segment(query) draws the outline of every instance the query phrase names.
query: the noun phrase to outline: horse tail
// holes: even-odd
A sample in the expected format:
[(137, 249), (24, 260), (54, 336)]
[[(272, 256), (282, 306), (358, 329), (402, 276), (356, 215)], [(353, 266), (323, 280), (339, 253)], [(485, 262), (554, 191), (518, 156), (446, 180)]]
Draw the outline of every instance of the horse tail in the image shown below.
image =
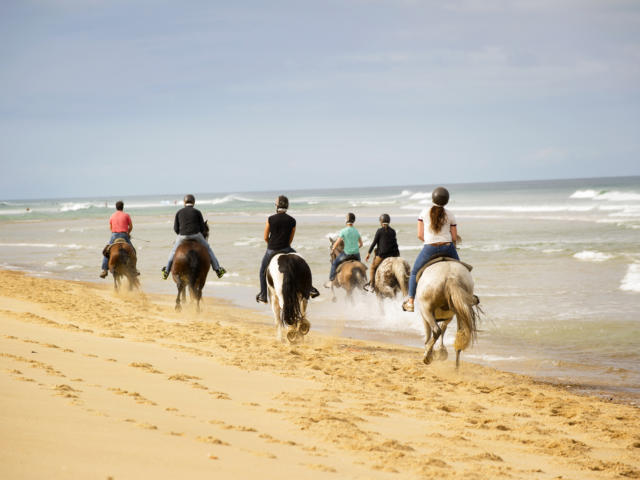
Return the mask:
[(305, 299), (309, 299), (312, 282), (312, 278), (311, 271), (307, 263), (300, 257), (296, 255), (281, 255), (278, 259), (278, 267), (283, 276), (282, 290), (283, 304), (281, 321), (283, 325), (294, 325), (297, 321), (302, 319), (303, 315), (301, 307), (301, 298)]
[(393, 272), (396, 279), (401, 290), (403, 296), (408, 296), (408, 283), (410, 275), (410, 268), (407, 262), (397, 256), (398, 260), (393, 260)]
[(454, 309), (457, 319), (458, 325), (458, 329), (454, 343), (454, 347), (456, 351), (461, 351), (466, 349), (470, 343), (476, 341), (478, 313), (473, 307), (477, 303), (473, 294), (467, 291), (459, 280), (450, 279), (446, 285), (446, 289), (450, 307)]
[(352, 285), (359, 288), (363, 288), (367, 281), (366, 276), (366, 268), (361, 268), (360, 265), (356, 265), (351, 272), (352, 273), (351, 278)]
[(186, 253), (188, 268), (188, 284), (192, 292), (195, 292), (195, 287), (197, 279), (199, 274), (200, 268), (200, 259), (198, 254), (194, 249), (189, 249)]

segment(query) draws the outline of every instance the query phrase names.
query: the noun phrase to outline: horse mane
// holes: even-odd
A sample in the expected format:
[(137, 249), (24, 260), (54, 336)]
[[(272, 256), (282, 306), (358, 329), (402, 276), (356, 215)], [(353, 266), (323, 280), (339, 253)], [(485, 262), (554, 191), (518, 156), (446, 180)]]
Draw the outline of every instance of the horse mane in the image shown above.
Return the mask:
[(303, 318), (298, 295), (305, 299), (309, 298), (312, 285), (312, 276), (311, 271), (307, 263), (300, 256), (293, 254), (286, 254), (278, 256), (278, 270), (283, 276), (282, 292), (283, 298), (282, 321), (283, 325), (293, 325), (298, 320)]

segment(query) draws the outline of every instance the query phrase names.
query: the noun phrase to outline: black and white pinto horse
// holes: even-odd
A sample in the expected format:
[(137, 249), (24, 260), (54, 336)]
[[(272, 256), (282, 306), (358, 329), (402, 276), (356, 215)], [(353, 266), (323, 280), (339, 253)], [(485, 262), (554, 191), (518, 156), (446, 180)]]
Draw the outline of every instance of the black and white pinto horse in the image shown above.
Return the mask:
[[(474, 282), (468, 269), (462, 263), (455, 261), (441, 261), (428, 266), (418, 280), (416, 299), (417, 310), (422, 318), (425, 330), (425, 352), (423, 362), (428, 365), (434, 360), (445, 360), (448, 355), (443, 342), (444, 334), (449, 323), (456, 316), (458, 329), (454, 343), (454, 348), (456, 352), (456, 368), (458, 368), (461, 351), (467, 348), (476, 337), (477, 331), (476, 323), (481, 312), (478, 306), (479, 300), (477, 296), (473, 294)], [(440, 338), (440, 346), (434, 355), (433, 346)]]
[(269, 297), (274, 315), (276, 328), (276, 338), (283, 342), (282, 329), (289, 327), (286, 338), (292, 343), (302, 341), (305, 335), (309, 332), (310, 324), (306, 318), (306, 310), (312, 286), (312, 276), (310, 268), (304, 259), (296, 253), (288, 253), (284, 254), (276, 254), (270, 261), (266, 273)]

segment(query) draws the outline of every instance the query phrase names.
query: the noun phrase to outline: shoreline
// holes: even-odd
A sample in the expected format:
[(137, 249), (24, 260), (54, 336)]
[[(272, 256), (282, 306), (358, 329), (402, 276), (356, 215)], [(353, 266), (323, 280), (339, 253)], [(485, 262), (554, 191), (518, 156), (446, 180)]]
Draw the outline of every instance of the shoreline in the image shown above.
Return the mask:
[[(630, 387), (611, 384), (604, 385), (593, 381), (580, 382), (578, 378), (567, 378), (526, 372), (527, 367), (501, 368), (474, 355), (472, 346), (467, 357), (463, 352), (462, 357), (465, 362), (492, 369), (502, 373), (524, 376), (543, 385), (552, 385), (580, 395), (593, 396), (611, 402), (638, 407), (640, 403), (640, 392)], [(344, 325), (345, 319), (341, 319), (342, 324), (339, 328), (327, 323), (314, 325), (316, 332), (329, 337), (342, 337), (349, 340), (380, 343), (396, 347), (403, 347), (414, 349), (421, 358), (423, 337), (417, 343), (410, 333), (372, 330), (357, 326), (348, 327)], [(242, 285), (223, 285), (215, 288), (226, 290), (221, 295), (219, 291), (209, 295), (205, 287), (203, 298), (246, 311), (265, 318), (264, 324), (272, 325), (272, 313), (269, 305), (255, 305), (250, 299), (252, 295), (242, 295), (238, 292), (249, 291), (250, 287)], [(0, 266), (0, 272), (16, 272), (31, 277), (78, 283), (90, 287), (112, 289), (112, 282), (101, 280), (75, 280), (50, 272), (26, 270), (20, 267), (10, 268)], [(143, 295), (159, 297), (162, 302), (174, 302), (175, 294), (165, 292), (172, 289), (173, 283), (168, 283), (169, 288), (159, 288), (157, 283), (146, 283), (147, 290), (142, 289)], [(453, 335), (447, 331), (448, 341), (444, 341), (450, 350), (453, 343)], [(323, 312), (325, 323), (328, 319), (327, 312)], [(311, 309), (312, 323), (314, 314), (312, 305)]]
[(531, 479), (564, 478), (640, 478), (640, 420), (637, 407), (573, 393), (567, 389), (464, 361), (457, 372), (451, 360), (424, 367), (419, 349), (321, 334), (312, 329), (305, 344), (293, 345), (276, 343), (270, 318), (206, 296), (202, 314), (173, 312), (173, 298), (163, 295), (132, 293), (115, 294), (110, 287), (90, 283), (30, 277), (18, 272), (0, 271), (0, 382), (0, 425), (4, 433), (0, 453), (0, 473), (9, 478), (159, 477), (237, 478), (260, 472), (264, 479), (294, 475), (306, 478), (453, 478)]

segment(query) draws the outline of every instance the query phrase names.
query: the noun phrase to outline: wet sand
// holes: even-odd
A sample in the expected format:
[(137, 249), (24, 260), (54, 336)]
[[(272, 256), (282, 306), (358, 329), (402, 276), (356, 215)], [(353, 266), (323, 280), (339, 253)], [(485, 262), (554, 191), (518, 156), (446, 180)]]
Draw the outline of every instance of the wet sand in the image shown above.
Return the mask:
[(16, 272), (0, 270), (0, 478), (248, 478), (344, 478), (587, 479), (640, 478), (640, 420), (638, 407), (610, 402), (597, 397), (575, 395), (566, 389), (465, 362), (456, 373), (452, 356), (448, 361), (424, 367), (420, 349), (322, 335), (313, 330), (313, 304), (310, 308), (311, 331), (305, 344), (293, 346), (276, 342), (271, 318), (206, 297), (202, 313), (173, 311), (173, 296), (114, 293), (110, 287), (60, 280), (35, 278)]

